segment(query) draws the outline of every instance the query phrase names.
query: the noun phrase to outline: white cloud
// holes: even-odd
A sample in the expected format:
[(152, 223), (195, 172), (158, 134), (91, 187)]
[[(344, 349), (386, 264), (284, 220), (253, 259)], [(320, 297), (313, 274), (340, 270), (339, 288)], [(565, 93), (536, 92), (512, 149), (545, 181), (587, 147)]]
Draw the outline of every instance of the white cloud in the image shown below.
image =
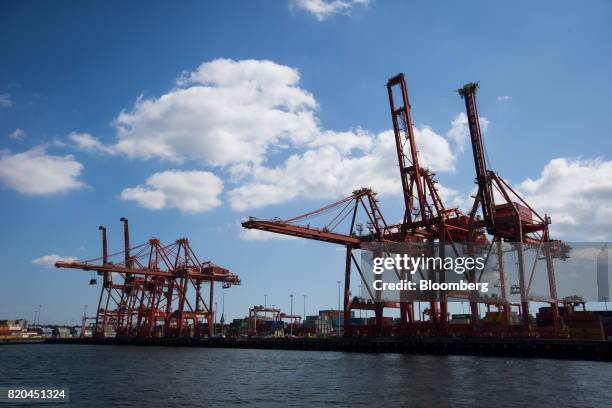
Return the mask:
[(202, 64), (195, 72), (185, 73), (178, 79), (176, 88), (158, 98), (139, 98), (131, 111), (122, 111), (115, 120), (119, 139), (116, 150), (135, 158), (157, 158), (179, 163), (187, 158), (197, 160), (206, 165), (221, 166), (245, 163), (259, 163), (264, 160), (269, 147), (283, 140), (298, 146), (313, 140), (320, 132), (314, 113), (316, 102), (310, 93), (298, 87), (299, 75), (297, 70), (271, 61), (219, 59)]
[(0, 94), (0, 107), (5, 108), (9, 108), (13, 106), (14, 104), (13, 100), (11, 99), (10, 94)]
[(574, 260), (589, 261), (596, 262), (599, 256), (603, 253), (607, 255), (610, 259), (612, 256), (612, 248), (605, 247), (600, 244), (599, 245), (583, 248), (578, 248), (580, 249), (573, 248), (570, 253), (570, 258)]
[(219, 197), (223, 189), (223, 181), (212, 173), (205, 171), (187, 171), (170, 170), (156, 173), (147, 178), (145, 185), (141, 185), (131, 188), (127, 188), (122, 191), (120, 196), (122, 200), (136, 201), (142, 207), (153, 210), (159, 210), (169, 208), (176, 208), (185, 213), (199, 213), (209, 211), (221, 204)]
[(315, 148), (325, 146), (333, 146), (345, 155), (355, 149), (362, 150), (368, 150), (372, 148), (373, 139), (368, 132), (361, 128), (358, 128), (354, 131), (339, 132), (331, 131), (322, 131), (319, 137), (318, 137), (308, 144), (308, 147)]
[(24, 139), (26, 135), (26, 132), (23, 130), (19, 128), (16, 129), (8, 135), (9, 138), (14, 140), (18, 140), (20, 141)]
[(611, 239), (612, 235), (612, 161), (582, 159), (558, 158), (552, 160), (545, 166), (537, 179), (527, 179), (521, 183), (517, 187), (529, 204), (541, 215), (548, 213), (552, 219), (551, 231), (558, 236), (591, 241)]
[[(466, 113), (462, 112), (454, 117), (451, 123), (451, 129), (447, 133), (447, 137), (454, 142), (457, 148), (460, 152), (464, 152), (466, 143), (469, 139), (469, 128)], [(481, 132), (486, 132), (489, 126), (490, 122), (486, 117), (480, 116), (479, 121), (481, 129)]]
[(38, 146), (24, 152), (13, 154), (8, 151), (0, 151), (0, 179), (5, 185), (23, 194), (30, 195), (48, 195), (65, 192), (82, 188), (86, 185), (78, 179), (83, 169), (83, 165), (74, 159), (73, 155), (57, 156), (47, 154), (44, 146)]
[[(296, 198), (334, 198), (347, 195), (355, 188), (368, 186), (383, 194), (401, 194), (393, 133), (388, 131), (375, 135), (359, 127), (344, 131), (327, 130), (322, 127), (316, 114), (317, 102), (311, 93), (299, 86), (300, 75), (296, 69), (269, 61), (220, 59), (201, 64), (194, 72), (184, 72), (176, 82), (176, 88), (157, 98), (139, 98), (132, 110), (120, 112), (115, 121), (118, 141), (112, 146), (104, 145), (90, 135), (73, 133), (70, 139), (83, 149), (119, 153), (132, 158), (155, 158), (179, 163), (192, 159), (205, 166), (219, 168), (233, 186), (228, 195), (233, 208), (240, 211), (284, 202)], [(415, 131), (422, 166), (438, 171), (454, 171), (455, 157), (447, 139), (426, 126), (419, 126)], [(143, 185), (124, 190), (122, 198), (135, 200), (147, 208), (169, 208), (168, 195), (153, 186)]]
[[(401, 187), (393, 131), (385, 131), (375, 136), (369, 135), (370, 141), (357, 150), (358, 154), (348, 154), (334, 144), (324, 145), (315, 149), (310, 149), (301, 154), (293, 154), (281, 165), (272, 168), (263, 166), (254, 166), (251, 172), (252, 180), (241, 186), (233, 189), (228, 193), (232, 208), (238, 211), (286, 202), (298, 197), (330, 199), (349, 195), (352, 190), (361, 187), (370, 187), (382, 195), (401, 195)], [(455, 159), (446, 139), (428, 127), (414, 128), (422, 166), (435, 171), (453, 171)], [(455, 191), (442, 188), (439, 189), (449, 197), (456, 195)]]
[(502, 95), (504, 96), (497, 96), (497, 98), (496, 98), (498, 102), (510, 102), (512, 99), (512, 97), (507, 95)]
[(323, 21), (336, 14), (350, 14), (351, 9), (356, 6), (367, 6), (371, 0), (295, 0), (292, 3), (299, 8), (308, 12), (314, 16), (319, 21)]
[(74, 144), (78, 150), (94, 152), (99, 152), (109, 154), (114, 154), (115, 152), (113, 148), (104, 144), (98, 139), (88, 133), (71, 132), (68, 137)]
[(241, 229), (239, 236), (242, 240), (253, 241), (283, 240), (294, 239), (294, 237), (289, 236), (260, 230), (250, 229)]
[(72, 262), (78, 259), (74, 257), (63, 257), (59, 255), (55, 254), (51, 254), (49, 255), (45, 255), (36, 259), (32, 260), (33, 265), (34, 264), (46, 266), (54, 266), (55, 263), (60, 261), (65, 262)]

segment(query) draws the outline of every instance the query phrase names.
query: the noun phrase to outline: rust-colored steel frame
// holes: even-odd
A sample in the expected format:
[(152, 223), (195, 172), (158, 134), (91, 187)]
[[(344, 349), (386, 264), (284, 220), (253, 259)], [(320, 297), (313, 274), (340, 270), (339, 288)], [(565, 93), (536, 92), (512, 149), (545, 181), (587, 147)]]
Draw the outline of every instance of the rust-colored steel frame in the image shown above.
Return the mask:
[[(129, 247), (129, 232), (127, 219), (121, 218), (124, 225), (124, 251), (108, 256), (106, 229), (103, 225), (99, 228), (102, 232), (102, 257), (86, 261), (56, 262), (55, 267), (94, 271), (103, 276), (103, 284), (101, 289), (95, 321), (94, 337), (104, 337), (110, 334), (108, 330), (111, 327), (117, 336), (137, 336), (141, 337), (162, 336), (200, 336), (207, 333), (211, 335), (213, 331), (214, 315), (212, 308), (214, 300), (214, 282), (221, 282), (224, 287), (240, 284), (240, 278), (228, 270), (209, 262), (200, 262), (187, 238), (182, 238), (169, 245), (162, 245), (157, 238), (152, 238), (146, 243), (133, 247)], [(122, 255), (124, 260), (114, 263), (108, 259)], [(208, 296), (204, 295), (202, 290), (205, 285), (209, 286)]]
[(263, 307), (265, 306), (254, 306), (249, 309), (249, 315), (248, 319), (249, 323), (249, 331), (248, 331), (250, 335), (257, 335), (257, 320), (259, 317), (259, 313), (271, 313), (272, 321), (280, 321), (280, 316), (281, 310), (277, 308)]
[[(388, 226), (379, 208), (375, 193), (371, 189), (362, 188), (354, 191), (352, 195), (329, 205), (291, 219), (266, 221), (252, 218), (242, 223), (243, 228), (258, 229), (287, 235), (344, 245), (346, 249), (346, 261), (344, 285), (344, 333), (350, 333), (349, 317), (351, 308), (350, 295), (351, 264), (354, 263), (358, 269), (359, 265), (352, 254), (353, 249), (360, 248), (363, 241), (382, 241), (387, 236), (397, 235), (397, 231)], [(320, 228), (296, 225), (293, 223), (304, 221), (333, 211), (337, 211), (334, 217), (324, 226)], [(358, 214), (364, 213), (370, 229), (369, 233), (365, 235), (358, 235), (356, 222)], [(348, 222), (348, 231), (340, 232), (333, 231)], [(365, 278), (361, 275), (363, 282)]]
[[(356, 190), (353, 195), (324, 207), (291, 219), (266, 221), (252, 218), (242, 224), (244, 227), (343, 245), (346, 247), (344, 290), (344, 334), (351, 335), (349, 320), (351, 309), (375, 310), (377, 334), (381, 334), (383, 311), (385, 307), (399, 307), (402, 333), (414, 333), (411, 329), (416, 324), (413, 301), (388, 302), (381, 299), (379, 291), (373, 294), (352, 251), (361, 248), (364, 242), (403, 242), (428, 243), (433, 252), (437, 246), (439, 256), (444, 257), (446, 244), (450, 244), (455, 253), (454, 243), (490, 244), (489, 253), (496, 246), (499, 260), (500, 299), (483, 299), (467, 293), (445, 293), (441, 300), (421, 299), (430, 302), (431, 328), (430, 333), (443, 334), (448, 333), (448, 301), (450, 297), (468, 299), (470, 303), (473, 334), (478, 331), (480, 303), (488, 308), (493, 305), (501, 311), (508, 328), (511, 304), (508, 299), (502, 249), (504, 240), (518, 242), (521, 295), (522, 300), (520, 308), (527, 322), (529, 301), (537, 298), (528, 294), (535, 266), (528, 281), (525, 274), (524, 245), (534, 245), (545, 253), (550, 289), (550, 299), (541, 299), (552, 303), (556, 329), (558, 324), (557, 302), (548, 229), (549, 219), (540, 217), (502, 178), (487, 170), (474, 96), (475, 86), (464, 87), (460, 92), (465, 98), (479, 189), (469, 214), (465, 215), (458, 208), (446, 209), (437, 191), (434, 174), (420, 165), (413, 127), (407, 88), (404, 75), (400, 74), (387, 81), (387, 87), (405, 208), (403, 222), (390, 226), (384, 221), (373, 192), (369, 189)], [(351, 269), (354, 264), (373, 303), (350, 300)], [(502, 222), (501, 217), (495, 217), (494, 189), (502, 195), (514, 214), (512, 223)], [(322, 228), (300, 225), (296, 223), (322, 213), (340, 209), (332, 222)], [(355, 235), (355, 219), (360, 202), (368, 215), (372, 230), (366, 235)], [(530, 222), (521, 219), (517, 205), (512, 196), (537, 217), (536, 221)], [(334, 221), (352, 215), (349, 232), (336, 232)], [(430, 279), (444, 280), (445, 270), (431, 272)], [(468, 279), (474, 282), (479, 280), (472, 271)], [(399, 88), (399, 101), (395, 100), (394, 90)], [(483, 214), (483, 220), (476, 217), (479, 208)], [(491, 243), (484, 232), (484, 228), (493, 238)]]
[[(524, 325), (529, 327), (529, 300), (551, 303), (554, 329), (558, 330), (560, 326), (556, 285), (552, 259), (553, 255), (550, 246), (551, 242), (549, 232), (550, 218), (546, 216), (542, 217), (513, 189), (509, 186), (505, 180), (496, 173), (488, 169), (476, 102), (476, 94), (478, 87), (478, 83), (468, 83), (458, 90), (465, 103), (476, 174), (476, 182), (479, 188), (469, 218), (474, 221), (479, 207), (483, 215), (482, 226), (486, 227), (488, 233), (495, 237), (499, 242), (503, 240), (514, 243), (518, 258), (519, 280), (522, 316)], [(536, 268), (536, 263), (542, 250), (546, 263), (547, 277), (549, 288), (549, 298), (544, 298), (530, 295), (531, 286)], [(529, 278), (526, 277), (525, 250), (525, 244), (538, 248)], [(528, 218), (522, 215), (519, 207), (526, 208), (532, 215)], [(501, 213), (502, 208), (511, 208), (511, 216)], [(496, 193), (503, 200), (503, 204), (496, 204), (495, 199)], [(508, 324), (508, 315), (505, 311), (504, 318)], [(477, 222), (473, 224), (478, 226)]]
[(293, 323), (299, 323), (302, 317), (298, 315), (293, 315), (287, 314), (283, 312), (278, 308), (274, 308), (266, 307), (260, 305), (258, 306), (254, 306), (249, 309), (248, 321), (249, 323), (249, 334), (253, 335), (257, 335), (257, 320), (260, 316), (260, 313), (270, 313), (272, 320), (276, 322), (281, 321), (288, 320)]

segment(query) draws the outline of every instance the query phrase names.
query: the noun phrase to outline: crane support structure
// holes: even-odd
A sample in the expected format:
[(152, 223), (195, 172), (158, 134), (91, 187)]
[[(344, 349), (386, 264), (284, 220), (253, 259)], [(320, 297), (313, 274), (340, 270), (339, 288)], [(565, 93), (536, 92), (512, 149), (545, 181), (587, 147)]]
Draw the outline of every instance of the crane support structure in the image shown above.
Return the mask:
[[(470, 218), (474, 219), (479, 208), (482, 213), (484, 223), (488, 233), (500, 242), (504, 240), (510, 242), (515, 246), (517, 253), (522, 316), (524, 325), (529, 327), (529, 301), (537, 298), (529, 293), (536, 267), (534, 262), (530, 278), (526, 277), (525, 244), (537, 247), (538, 254), (543, 250), (546, 265), (549, 294), (548, 299), (539, 297), (538, 300), (544, 300), (551, 304), (553, 323), (556, 331), (559, 327), (558, 303), (549, 232), (550, 217), (546, 216), (542, 217), (513, 189), (496, 173), (488, 169), (476, 102), (476, 94), (478, 87), (478, 83), (468, 83), (458, 90), (459, 95), (464, 99), (469, 128), (478, 188)], [(496, 205), (494, 191), (504, 202)], [(503, 317), (507, 317), (506, 311)]]
[[(124, 225), (124, 251), (108, 255), (107, 248), (106, 229), (103, 225), (99, 228), (102, 232), (102, 257), (86, 261), (58, 262), (54, 265), (58, 268), (77, 269), (96, 272), (104, 277), (95, 319), (94, 336), (99, 337), (117, 336), (162, 337), (198, 336), (206, 334), (212, 335), (214, 320), (214, 311), (212, 307), (214, 299), (214, 286), (216, 282), (221, 282), (224, 288), (241, 284), (240, 278), (226, 269), (209, 262), (200, 262), (187, 238), (181, 238), (168, 245), (164, 245), (156, 238), (152, 238), (146, 243), (133, 247), (129, 247), (129, 232), (127, 218), (121, 218)], [(209, 286), (209, 297), (205, 296), (202, 290), (204, 284)], [(115, 263), (111, 261), (114, 256), (124, 258)]]
[[(363, 242), (383, 241), (390, 236), (397, 235), (397, 231), (392, 227), (388, 226), (379, 208), (375, 193), (370, 188), (363, 188), (353, 191), (352, 195), (313, 211), (285, 220), (277, 219), (268, 221), (252, 218), (242, 223), (243, 228), (254, 229), (342, 245), (346, 247), (344, 291), (344, 334), (350, 333), (350, 313), (351, 309), (350, 294), (351, 269), (353, 264), (357, 269), (364, 285), (368, 286), (369, 284), (359, 268), (357, 260), (353, 254), (353, 250), (360, 248)], [(327, 215), (330, 220), (322, 227), (312, 227), (308, 221), (319, 218)], [(362, 224), (357, 222), (360, 217), (367, 223), (368, 232), (364, 233)], [(306, 226), (297, 224), (306, 222)]]
[[(252, 218), (242, 223), (243, 227), (342, 245), (346, 247), (344, 290), (344, 335), (351, 335), (349, 320), (351, 309), (374, 310), (376, 323), (375, 335), (381, 335), (384, 308), (396, 307), (400, 309), (401, 333), (412, 335), (423, 333), (423, 325), (428, 325), (425, 332), (431, 334), (448, 334), (448, 298), (467, 299), (470, 303), (472, 332), (477, 333), (481, 328), (479, 305), (484, 304), (487, 310), (492, 306), (502, 313), (506, 327), (510, 327), (510, 308), (517, 305), (529, 330), (529, 300), (546, 301), (552, 305), (555, 328), (559, 328), (556, 292), (552, 259), (555, 246), (551, 247), (548, 230), (550, 219), (537, 214), (522, 197), (494, 172), (488, 169), (475, 98), (477, 83), (468, 84), (458, 91), (465, 101), (475, 166), (478, 189), (471, 211), (466, 215), (458, 208), (446, 208), (439, 194), (435, 174), (421, 164), (418, 152), (405, 76), (401, 73), (387, 80), (387, 91), (396, 147), (404, 205), (402, 222), (388, 225), (379, 208), (375, 193), (369, 188), (356, 189), (351, 196), (302, 215), (287, 219), (260, 220)], [(490, 253), (497, 254), (500, 295), (494, 298), (482, 297), (469, 292), (445, 292), (437, 299), (430, 297), (421, 299), (401, 297), (399, 302), (382, 298), (381, 291), (373, 291), (355, 257), (355, 250), (366, 249), (366, 243), (380, 244), (393, 243), (406, 243), (425, 244), (430, 256), (460, 255), (456, 243), (464, 244), (468, 249), (468, 255), (473, 255), (475, 244), (481, 244)], [(550, 291), (549, 296), (542, 297), (529, 293), (536, 268), (532, 267), (529, 275), (524, 254), (525, 246), (537, 249), (536, 259), (545, 256)], [(509, 303), (506, 280), (507, 269), (503, 259), (504, 245), (510, 241), (517, 249), (521, 303)], [(351, 271), (354, 265), (370, 299), (350, 298)], [(426, 314), (431, 319), (427, 322), (415, 321), (414, 300), (430, 302)], [(447, 270), (429, 270), (429, 279), (445, 282)], [(471, 271), (465, 276), (473, 283), (478, 283), (484, 274)], [(332, 219), (323, 225), (311, 226), (310, 219), (319, 220), (328, 215)], [(502, 196), (503, 202), (496, 204), (495, 199)], [(380, 248), (374, 256), (384, 256)], [(517, 334), (513, 329), (509, 329), (506, 333)], [(363, 227), (365, 221), (367, 232)]]

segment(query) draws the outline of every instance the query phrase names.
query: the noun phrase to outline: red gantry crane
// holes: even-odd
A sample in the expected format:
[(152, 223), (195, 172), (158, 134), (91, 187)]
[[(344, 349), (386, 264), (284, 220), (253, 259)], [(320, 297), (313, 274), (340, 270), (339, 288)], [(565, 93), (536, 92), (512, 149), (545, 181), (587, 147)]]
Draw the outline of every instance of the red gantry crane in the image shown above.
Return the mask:
[[(351, 308), (375, 311), (377, 330), (380, 334), (384, 307), (399, 308), (403, 328), (414, 321), (413, 301), (387, 301), (381, 298), (381, 292), (374, 293), (356, 261), (353, 250), (361, 248), (363, 242), (414, 243), (432, 242), (436, 240), (466, 241), (474, 237), (481, 238), (481, 234), (475, 234), (468, 224), (469, 219), (458, 208), (446, 209), (439, 195), (433, 173), (420, 165), (411, 116), (411, 111), (404, 75), (400, 74), (388, 80), (387, 86), (405, 207), (403, 221), (394, 225), (388, 225), (379, 208), (375, 193), (369, 188), (356, 189), (351, 196), (311, 212), (285, 220), (276, 219), (268, 221), (251, 218), (242, 224), (244, 228), (250, 228), (344, 245), (346, 250), (344, 289), (344, 334), (351, 334), (349, 320)], [(364, 302), (357, 298), (351, 303), (350, 298), (351, 265), (355, 266), (370, 297), (374, 302)], [(438, 324), (438, 317), (443, 316), (442, 321), (446, 322), (447, 298), (442, 301), (442, 313), (438, 312), (438, 303), (430, 297), (426, 297), (431, 303), (433, 321)], [(333, 215), (330, 222), (318, 228), (302, 224), (306, 221), (329, 213)], [(368, 225), (368, 232), (363, 234), (363, 224), (356, 222), (359, 213)], [(399, 88), (399, 101), (395, 101), (394, 91)], [(444, 252), (444, 245), (439, 245), (440, 250)], [(344, 233), (338, 230), (344, 225)], [(435, 279), (435, 275), (431, 273), (430, 278)], [(443, 270), (440, 277), (445, 278)]]
[[(361, 270), (353, 251), (360, 248), (363, 242), (383, 241), (385, 236), (393, 233), (387, 224), (379, 208), (375, 193), (370, 188), (362, 188), (354, 191), (352, 195), (318, 209), (299, 216), (288, 219), (260, 220), (252, 217), (241, 224), (245, 228), (262, 230), (287, 235), (342, 245), (346, 247), (344, 293), (344, 327), (345, 333), (350, 333), (349, 320), (351, 307), (350, 296), (350, 274), (352, 265), (354, 265), (371, 297), (374, 298), (374, 294)], [(323, 226), (317, 227), (309, 225), (311, 220), (324, 218), (328, 218)], [(376, 305), (376, 315), (382, 317), (382, 309), (386, 305), (379, 301)], [(363, 223), (358, 223), (359, 218), (367, 224), (368, 232), (364, 234)], [(359, 304), (354, 304), (355, 308), (359, 308)]]
[[(102, 226), (98, 228), (102, 231), (102, 257), (85, 261), (57, 262), (55, 267), (95, 271), (104, 278), (95, 319), (94, 337), (106, 337), (114, 333), (118, 336), (160, 337), (212, 335), (214, 319), (213, 303), (215, 282), (221, 282), (224, 288), (240, 284), (240, 278), (226, 269), (209, 262), (200, 262), (187, 238), (181, 238), (168, 245), (164, 245), (156, 238), (151, 238), (148, 242), (130, 248), (128, 220), (122, 217), (124, 225), (124, 251), (109, 255), (107, 248), (106, 228)], [(122, 255), (123, 259), (115, 262), (111, 259)], [(204, 295), (203, 289), (208, 284), (208, 296)]]
[[(376, 333), (381, 334), (382, 314), (385, 307), (399, 307), (402, 333), (414, 333), (423, 325), (415, 324), (413, 305), (414, 300), (430, 302), (429, 315), (431, 319), (428, 333), (444, 334), (448, 332), (448, 298), (469, 299), (472, 315), (472, 333), (478, 331), (479, 310), (477, 305), (495, 306), (504, 313), (504, 322), (508, 325), (510, 304), (507, 297), (504, 272), (502, 239), (518, 243), (522, 314), (527, 323), (529, 300), (548, 301), (553, 307), (555, 317), (557, 304), (548, 231), (549, 217), (541, 217), (502, 179), (487, 169), (475, 102), (475, 85), (469, 84), (460, 91), (466, 102), (479, 189), (472, 210), (467, 215), (457, 208), (447, 209), (440, 198), (433, 173), (420, 165), (407, 88), (404, 75), (400, 74), (388, 80), (387, 87), (401, 181), (404, 212), (402, 223), (390, 225), (386, 222), (379, 208), (375, 193), (369, 188), (356, 189), (351, 196), (311, 212), (286, 220), (276, 219), (267, 221), (251, 218), (242, 224), (244, 227), (338, 244), (346, 246), (344, 293), (344, 334), (351, 335), (349, 319), (351, 309), (374, 310), (376, 318)], [(474, 293), (455, 291), (404, 299), (398, 302), (382, 300), (380, 291), (373, 292), (352, 252), (369, 242), (426, 244), (428, 255), (444, 258), (448, 246), (459, 257), (458, 243), (464, 244), (470, 255), (477, 245), (490, 245), (486, 252), (490, 254), (493, 246), (497, 244), (499, 264), (498, 269), (501, 295), (497, 297), (482, 297)], [(525, 275), (525, 265), (522, 248), (524, 244), (537, 246), (536, 262), (541, 250), (546, 258), (551, 295), (548, 299), (528, 295), (535, 271), (535, 264), (528, 280)], [(350, 302), (351, 265), (356, 268), (372, 301), (356, 298)], [(330, 213), (331, 221), (319, 228), (303, 223)], [(429, 270), (429, 279), (446, 282), (446, 270)], [(479, 282), (483, 274), (471, 269), (464, 274), (470, 282)], [(356, 222), (362, 209), (369, 230), (364, 233), (362, 223)], [(493, 191), (499, 191), (505, 203), (495, 204)], [(485, 229), (494, 239), (491, 243), (485, 233)], [(478, 209), (482, 210), (483, 218), (477, 217)], [(411, 276), (402, 277), (396, 272), (400, 280)], [(558, 328), (558, 316), (554, 325)]]
[(248, 331), (250, 335), (257, 335), (257, 321), (260, 317), (259, 313), (264, 313), (264, 317), (267, 318), (270, 312), (271, 320), (275, 322), (280, 320), (280, 316), (281, 310), (277, 308), (265, 307), (260, 305), (258, 306), (254, 306), (251, 308), (249, 308), (249, 314), (248, 318), (249, 326), (249, 331)]
[[(499, 250), (500, 269), (502, 281), (502, 296), (505, 300), (507, 295), (503, 279), (503, 256), (501, 252), (502, 240), (511, 243), (518, 257), (519, 288), (523, 323), (529, 326), (529, 301), (550, 302), (555, 330), (559, 328), (558, 300), (552, 259), (559, 249), (559, 241), (551, 241), (549, 234), (550, 217), (546, 216), (542, 217), (501, 177), (495, 172), (488, 169), (476, 102), (476, 93), (479, 83), (468, 83), (458, 90), (465, 103), (476, 174), (477, 192), (470, 216), (471, 221), (475, 219), (477, 211), (481, 210), (483, 220), (475, 222), (475, 226), (485, 227), (487, 231), (498, 242)], [(537, 296), (530, 293), (536, 269), (536, 264), (541, 257), (545, 259), (549, 293), (548, 297)], [(525, 246), (537, 249), (528, 278), (525, 256)], [(504, 309), (504, 321), (508, 324), (508, 309)]]

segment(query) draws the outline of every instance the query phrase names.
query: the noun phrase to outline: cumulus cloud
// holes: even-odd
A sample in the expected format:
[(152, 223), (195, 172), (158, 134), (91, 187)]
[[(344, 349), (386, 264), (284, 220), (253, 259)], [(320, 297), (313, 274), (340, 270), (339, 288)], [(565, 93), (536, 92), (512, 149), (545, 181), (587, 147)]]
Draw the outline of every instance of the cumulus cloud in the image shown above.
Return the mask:
[(90, 134), (86, 133), (73, 132), (68, 135), (69, 140), (73, 142), (75, 146), (78, 150), (93, 152), (99, 152), (109, 154), (114, 154), (115, 150), (110, 146), (105, 145), (101, 141)]
[(295, 145), (303, 145), (314, 139), (320, 132), (314, 113), (316, 103), (312, 95), (298, 86), (299, 74), (297, 70), (271, 61), (248, 60), (238, 61), (219, 59), (202, 64), (195, 72), (185, 73), (178, 79), (176, 88), (158, 98), (139, 98), (132, 110), (121, 112), (115, 120), (119, 139), (115, 150), (136, 158), (157, 158), (179, 163), (187, 158), (197, 160), (204, 164), (218, 166), (246, 163), (259, 163), (263, 161), (270, 146), (284, 140)]
[(0, 94), (0, 107), (5, 108), (9, 108), (13, 106), (14, 104), (13, 100), (11, 98), (10, 94)]
[(537, 179), (527, 179), (517, 186), (518, 190), (523, 194), (529, 204), (542, 215), (546, 213), (550, 215), (552, 219), (551, 231), (556, 235), (572, 239), (582, 239), (591, 241), (611, 239), (612, 235), (612, 161), (573, 158), (558, 158), (552, 160), (545, 166)]
[[(375, 136), (369, 135), (370, 142), (366, 143), (354, 154), (347, 154), (333, 144), (325, 145), (315, 149), (309, 149), (301, 154), (293, 154), (282, 164), (275, 167), (255, 166), (251, 171), (252, 180), (228, 192), (232, 208), (238, 211), (286, 202), (298, 197), (311, 198), (336, 198), (349, 195), (353, 189), (361, 187), (371, 187), (381, 195), (401, 195), (401, 189), (393, 131), (385, 131)], [(428, 127), (414, 128), (416, 142), (420, 150), (421, 165), (435, 171), (453, 171), (455, 159), (446, 139)], [(453, 190), (445, 189), (447, 196), (457, 194)]]
[(350, 14), (350, 11), (356, 6), (367, 6), (371, 0), (295, 0), (292, 3), (297, 7), (306, 11), (314, 16), (319, 21), (323, 21), (336, 14)]
[[(462, 112), (454, 117), (451, 123), (451, 129), (447, 133), (447, 137), (454, 142), (459, 152), (464, 152), (466, 143), (469, 139), (469, 129), (467, 117), (466, 113)], [(490, 122), (486, 117), (480, 116), (479, 121), (481, 129), (481, 132), (486, 132), (489, 126)]]
[(609, 258), (612, 257), (612, 248), (608, 248), (606, 245), (602, 246), (600, 244), (596, 246), (591, 246), (584, 248), (573, 248), (570, 253), (570, 258), (574, 260), (585, 261), (591, 261), (596, 262), (598, 258), (603, 254), (608, 256)]
[(16, 129), (8, 135), (9, 138), (14, 140), (18, 140), (20, 141), (24, 139), (26, 135), (26, 132), (23, 130), (19, 128)]
[(83, 165), (77, 161), (72, 155), (58, 156), (47, 154), (45, 146), (38, 146), (24, 152), (13, 154), (8, 151), (0, 151), (0, 181), (9, 187), (25, 195), (49, 195), (66, 192), (87, 186), (78, 179), (83, 169)]
[(60, 261), (65, 262), (72, 262), (78, 259), (74, 257), (63, 257), (59, 255), (55, 254), (51, 254), (49, 255), (45, 255), (30, 261), (34, 264), (46, 266), (54, 266), (55, 263)]
[[(232, 186), (228, 194), (231, 207), (240, 211), (284, 202), (296, 198), (335, 198), (349, 194), (355, 187), (368, 186), (383, 194), (401, 194), (394, 140), (391, 130), (376, 135), (360, 127), (342, 131), (323, 129), (317, 116), (318, 104), (311, 93), (299, 86), (300, 76), (297, 69), (264, 60), (240, 60), (217, 59), (202, 64), (193, 72), (183, 72), (176, 82), (176, 87), (159, 97), (139, 98), (131, 110), (123, 111), (116, 117), (117, 141), (112, 145), (105, 145), (89, 134), (74, 133), (69, 137), (80, 149), (127, 155), (131, 158), (153, 158), (179, 163), (190, 160), (199, 162), (203, 166), (215, 168), (215, 172), (224, 175)], [(454, 171), (455, 157), (447, 136), (443, 136), (426, 125), (414, 128), (422, 165), (436, 171)], [(167, 194), (147, 184), (124, 190), (122, 198), (135, 200), (145, 207), (158, 209), (170, 207)]]
[(497, 98), (496, 98), (498, 102), (510, 102), (512, 99), (512, 97), (507, 95), (502, 95), (504, 96), (497, 96)]
[(219, 197), (223, 189), (223, 181), (212, 173), (207, 171), (187, 171), (169, 170), (163, 172), (155, 173), (146, 179), (145, 184), (123, 190), (120, 196), (121, 200), (135, 201), (142, 207), (153, 210), (159, 210), (169, 208), (176, 208), (184, 213), (200, 213), (209, 211), (221, 204)]

